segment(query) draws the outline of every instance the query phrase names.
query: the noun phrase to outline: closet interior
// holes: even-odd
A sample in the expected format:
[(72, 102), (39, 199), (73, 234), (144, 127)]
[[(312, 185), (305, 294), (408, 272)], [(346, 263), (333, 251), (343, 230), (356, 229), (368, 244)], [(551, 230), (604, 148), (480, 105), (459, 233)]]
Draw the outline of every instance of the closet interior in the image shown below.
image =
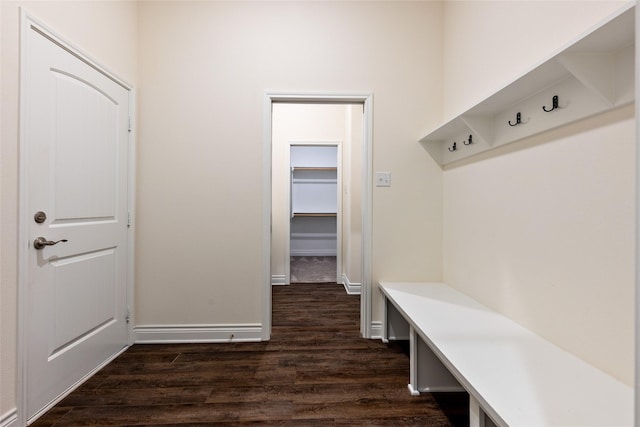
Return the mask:
[(292, 282), (335, 282), (337, 274), (336, 267), (337, 245), (338, 187), (338, 145), (291, 145), (290, 152), (290, 249)]

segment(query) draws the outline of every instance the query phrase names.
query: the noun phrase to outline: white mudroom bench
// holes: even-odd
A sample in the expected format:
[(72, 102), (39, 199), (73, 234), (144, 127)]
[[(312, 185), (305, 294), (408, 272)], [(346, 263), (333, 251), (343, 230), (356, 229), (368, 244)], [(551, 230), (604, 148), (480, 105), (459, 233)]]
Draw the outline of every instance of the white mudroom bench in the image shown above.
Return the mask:
[(408, 386), (411, 393), (432, 392), (465, 391), (470, 395), (470, 427), (497, 425), (502, 426), (562, 427), (575, 426), (633, 426), (634, 396), (632, 388), (555, 345), (513, 321), (443, 283), (391, 282), (380, 282), (379, 287), (384, 297), (384, 307), (382, 329), (383, 341), (403, 339), (410, 339), (410, 381)]

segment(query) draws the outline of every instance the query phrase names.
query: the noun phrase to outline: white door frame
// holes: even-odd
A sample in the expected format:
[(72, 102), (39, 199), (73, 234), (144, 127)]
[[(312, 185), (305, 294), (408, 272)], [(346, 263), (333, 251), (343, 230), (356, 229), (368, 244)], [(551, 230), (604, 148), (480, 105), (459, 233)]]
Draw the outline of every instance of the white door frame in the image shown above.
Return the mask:
[[(291, 147), (296, 146), (322, 146), (337, 147), (337, 171), (336, 176), (337, 182), (336, 239), (336, 282), (341, 284), (342, 274), (342, 201), (343, 197), (342, 176), (342, 151), (344, 146), (343, 141), (289, 141), (287, 145), (286, 163), (290, 168), (290, 159)], [(290, 181), (286, 193), (285, 201), (287, 207), (286, 211), (287, 217), (284, 222), (284, 234), (286, 237), (284, 246), (285, 260), (285, 284), (290, 284), (290, 275), (291, 277), (290, 264), (291, 222), (291, 185)]]
[[(135, 122), (135, 90), (132, 85), (117, 76), (106, 67), (96, 61), (92, 57), (63, 38), (55, 31), (21, 7), (21, 21), (20, 72), (20, 88), (19, 191), (18, 238), (18, 333), (17, 360), (18, 368), (17, 375), (18, 425), (27, 425), (27, 411), (27, 368), (26, 328), (27, 312), (25, 291), (27, 283), (29, 241), (27, 204), (28, 200), (27, 187), (27, 172), (26, 145), (26, 107), (24, 97), (26, 93), (26, 67), (27, 47), (26, 43), (28, 32), (34, 29), (71, 54), (129, 91), (129, 103), (132, 122)], [(127, 273), (126, 293), (129, 318), (128, 343), (130, 347), (134, 342), (134, 318), (133, 314), (134, 300), (134, 268), (135, 180), (136, 146), (135, 128), (131, 125), (128, 148), (128, 198), (129, 221)], [(106, 361), (74, 386), (75, 389), (110, 361)], [(48, 409), (73, 390), (69, 391), (47, 407)]]
[(634, 413), (636, 426), (640, 421), (640, 133), (638, 125), (640, 118), (640, 8), (640, 1), (636, 0), (635, 5), (635, 96), (635, 118), (636, 122), (635, 141), (636, 152), (635, 165), (636, 176), (635, 181), (636, 186), (635, 203), (636, 210), (635, 215), (635, 224), (636, 228), (635, 235), (635, 269), (634, 273), (635, 303), (635, 354), (634, 358), (635, 376), (635, 403)]
[(372, 164), (373, 132), (373, 93), (316, 93), (294, 92), (279, 92), (267, 91), (264, 96), (263, 139), (263, 196), (262, 287), (263, 291), (262, 300), (262, 340), (270, 340), (272, 326), (271, 271), (271, 223), (272, 191), (272, 103), (306, 103), (363, 104), (364, 116), (364, 124), (362, 158), (362, 187), (361, 191), (362, 201), (362, 285), (361, 290), (360, 329), (361, 335), (365, 338), (371, 338), (371, 321), (372, 301), (371, 290), (372, 214)]

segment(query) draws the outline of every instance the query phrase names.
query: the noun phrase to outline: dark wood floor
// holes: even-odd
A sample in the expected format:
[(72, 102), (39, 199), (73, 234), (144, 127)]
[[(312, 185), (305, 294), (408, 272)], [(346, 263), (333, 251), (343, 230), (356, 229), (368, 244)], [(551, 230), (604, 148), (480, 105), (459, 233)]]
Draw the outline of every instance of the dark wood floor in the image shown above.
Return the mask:
[(378, 341), (359, 338), (359, 296), (348, 296), (340, 284), (276, 286), (273, 291), (273, 325), (271, 341), (259, 343), (134, 345), (37, 421), (33, 426), (71, 426), (104, 425), (190, 426), (247, 424), (289, 426), (340, 425), (390, 426), (395, 425), (438, 426), (468, 426), (468, 397), (460, 393), (427, 394), (411, 397), (406, 386), (409, 374), (409, 360), (403, 345), (386, 345)]

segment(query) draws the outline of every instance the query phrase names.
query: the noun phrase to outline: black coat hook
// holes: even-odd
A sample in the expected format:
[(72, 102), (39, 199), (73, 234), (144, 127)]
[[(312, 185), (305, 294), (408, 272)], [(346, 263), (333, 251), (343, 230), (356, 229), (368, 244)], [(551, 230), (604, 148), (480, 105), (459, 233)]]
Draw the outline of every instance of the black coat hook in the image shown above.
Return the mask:
[(546, 106), (544, 106), (542, 107), (543, 111), (548, 112), (550, 112), (554, 110), (559, 108), (558, 103), (558, 97), (556, 94), (552, 99), (552, 107), (551, 109), (547, 109)]
[(522, 123), (521, 120), (521, 114), (519, 111), (516, 116), (516, 122), (512, 124), (510, 120), (508, 123), (511, 127), (516, 126)]
[(471, 145), (473, 143), (472, 139), (472, 135), (469, 135), (468, 142), (467, 141), (463, 141), (463, 144), (466, 145)]
[(453, 152), (457, 150), (457, 145), (455, 141), (452, 146), (447, 149), (451, 152)]

